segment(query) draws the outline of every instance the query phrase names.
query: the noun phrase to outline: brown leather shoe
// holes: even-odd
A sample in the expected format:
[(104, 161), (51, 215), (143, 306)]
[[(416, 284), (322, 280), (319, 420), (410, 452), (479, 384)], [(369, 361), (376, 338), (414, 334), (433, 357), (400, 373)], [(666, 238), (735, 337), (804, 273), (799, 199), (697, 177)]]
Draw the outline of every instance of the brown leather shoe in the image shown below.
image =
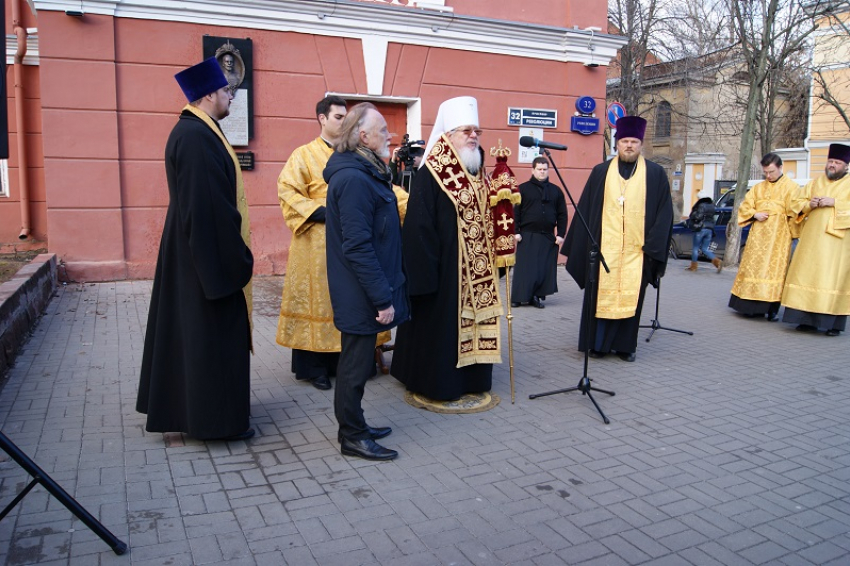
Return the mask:
[(699, 263), (691, 261), (689, 267), (686, 268), (686, 270), (691, 271), (697, 271), (698, 265), (698, 264)]

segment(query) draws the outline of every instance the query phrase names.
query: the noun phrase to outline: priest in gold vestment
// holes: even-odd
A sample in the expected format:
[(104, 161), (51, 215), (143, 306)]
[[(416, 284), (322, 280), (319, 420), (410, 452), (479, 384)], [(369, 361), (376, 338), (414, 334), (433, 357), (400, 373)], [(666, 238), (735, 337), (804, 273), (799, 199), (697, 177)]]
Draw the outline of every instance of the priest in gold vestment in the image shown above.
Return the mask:
[(781, 297), (791, 253), (792, 233), (796, 225), (795, 220), (805, 204), (799, 185), (783, 174), (781, 156), (771, 152), (762, 157), (761, 163), (765, 179), (750, 190), (739, 207), (737, 219), (740, 227), (751, 225), (750, 231), (736, 278), (731, 291), (729, 307), (748, 317), (765, 315), (771, 321), (777, 321)]
[(327, 186), (323, 178), (323, 171), (333, 151), (332, 146), (338, 136), (346, 111), (346, 101), (337, 96), (328, 96), (317, 103), (316, 112), (321, 128), (321, 135), (309, 143), (296, 149), (288, 159), (278, 179), (278, 196), (286, 224), (292, 233), (277, 331), (277, 343), (292, 349), (291, 369), (298, 380), (310, 381), (317, 389), (326, 390), (331, 388), (330, 377), (335, 375), (341, 344), (341, 335), (334, 325), (327, 279), (325, 229), (325, 210)]
[[(578, 202), (577, 210), (581, 212), (600, 247), (610, 273), (599, 267), (596, 294), (585, 291), (582, 317), (591, 316), (590, 336), (585, 336), (585, 324), (580, 324), (579, 351), (589, 351), (590, 357), (602, 357), (613, 351), (626, 362), (635, 362), (637, 337), (646, 284), (656, 285), (665, 272), (672, 231), (673, 212), (669, 181), (664, 168), (642, 157), (641, 150), (647, 120), (634, 116), (619, 118), (616, 124), (617, 157), (594, 167)], [(567, 258), (566, 269), (583, 290), (589, 278), (588, 261), (591, 243), (583, 224), (574, 216), (561, 251)]]
[(798, 324), (797, 330), (813, 332), (820, 328), (826, 329), (826, 336), (837, 336), (845, 329), (847, 318), (850, 313), (850, 176), (847, 171), (850, 160), (850, 146), (841, 144), (830, 144), (825, 171), (826, 175), (813, 180), (803, 189), (806, 203), (797, 219), (802, 226), (799, 242), (790, 265), (781, 301), (785, 309), (782, 321)]

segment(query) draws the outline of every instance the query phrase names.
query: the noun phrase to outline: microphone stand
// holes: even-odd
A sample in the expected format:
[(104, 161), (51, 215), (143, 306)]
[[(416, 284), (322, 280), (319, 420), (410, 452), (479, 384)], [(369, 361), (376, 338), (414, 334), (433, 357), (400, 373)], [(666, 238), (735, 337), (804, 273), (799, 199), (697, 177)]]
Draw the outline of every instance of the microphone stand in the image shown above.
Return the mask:
[[(596, 287), (600, 261), (606, 272), (610, 271), (601, 253), (599, 245), (577, 205), (554, 162), (548, 149), (540, 148), (549, 161), (551, 167), (556, 173), (564, 190), (575, 210), (575, 217), (579, 218), (591, 244), (589, 252), (588, 267), (585, 283), (585, 294), (587, 306), (582, 321), (585, 336), (588, 344), (592, 344), (591, 323), (592, 314), (595, 310), (596, 300)], [(589, 357), (590, 345), (584, 350), (584, 361), (583, 374), (579, 381), (577, 386), (536, 394), (529, 395), (529, 399), (576, 391), (580, 392), (589, 398), (601, 416), (605, 424), (611, 423), (592, 395), (591, 391), (596, 391), (613, 396), (615, 392), (596, 388), (591, 385), (591, 380), (588, 376)]]

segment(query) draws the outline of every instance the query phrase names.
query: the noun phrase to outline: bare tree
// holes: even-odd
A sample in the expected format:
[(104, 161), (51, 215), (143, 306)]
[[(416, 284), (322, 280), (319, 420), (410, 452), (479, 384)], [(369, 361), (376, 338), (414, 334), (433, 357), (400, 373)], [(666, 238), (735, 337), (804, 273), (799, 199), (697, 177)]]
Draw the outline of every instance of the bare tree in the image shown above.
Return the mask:
[[(777, 71), (787, 59), (794, 58), (805, 46), (806, 39), (817, 29), (812, 11), (804, 10), (798, 0), (728, 0), (737, 45), (744, 59), (747, 77), (746, 94), (746, 109), (741, 137), (736, 191), (732, 218), (737, 217), (737, 211), (747, 191), (753, 152), (757, 133), (761, 127), (759, 119), (759, 110), (767, 100), (771, 109), (771, 100), (776, 91)], [(727, 242), (724, 265), (736, 265), (739, 260), (740, 229), (735, 222), (729, 222), (727, 229)], [(769, 129), (763, 133), (763, 141), (773, 139)]]

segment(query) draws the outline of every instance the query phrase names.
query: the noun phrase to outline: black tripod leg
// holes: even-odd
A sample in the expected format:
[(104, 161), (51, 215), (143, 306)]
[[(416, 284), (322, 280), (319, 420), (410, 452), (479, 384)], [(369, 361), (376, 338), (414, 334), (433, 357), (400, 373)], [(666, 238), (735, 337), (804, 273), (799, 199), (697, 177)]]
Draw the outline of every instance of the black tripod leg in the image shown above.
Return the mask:
[(596, 408), (598, 412), (602, 418), (605, 424), (610, 424), (610, 420), (608, 418), (604, 413), (601, 408), (595, 400), (593, 396), (589, 390), (587, 391), (583, 391), (583, 394), (587, 396), (591, 401)]
[(655, 318), (651, 320), (651, 325), (640, 325), (639, 328), (651, 328), (651, 331), (646, 339), (647, 344), (651, 339), (656, 330), (664, 330), (679, 333), (690, 335), (694, 335), (694, 332), (665, 327), (660, 324), (659, 317), (660, 293), (660, 280), (656, 284), (657, 297), (656, 295)]
[(54, 481), (10, 440), (0, 431), (0, 447), (26, 471), (34, 479), (24, 491), (3, 511), (4, 515), (29, 492), (36, 482), (41, 484), (52, 495), (87, 526), (91, 530), (110, 546), (117, 556), (127, 552), (128, 546), (107, 529), (61, 487)]

